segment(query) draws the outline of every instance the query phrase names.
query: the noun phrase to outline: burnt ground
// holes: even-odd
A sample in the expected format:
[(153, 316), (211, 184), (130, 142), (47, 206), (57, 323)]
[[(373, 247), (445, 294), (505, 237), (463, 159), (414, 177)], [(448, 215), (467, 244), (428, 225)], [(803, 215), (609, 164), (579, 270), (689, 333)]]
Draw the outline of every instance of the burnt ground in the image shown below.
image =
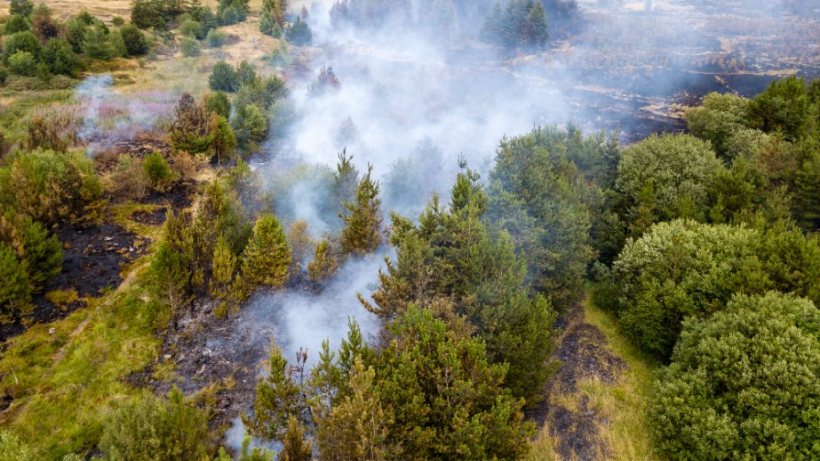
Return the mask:
[[(147, 242), (116, 224), (107, 222), (87, 228), (81, 228), (69, 224), (58, 228), (55, 232), (63, 247), (63, 270), (58, 276), (48, 281), (43, 291), (33, 299), (34, 309), (26, 323), (37, 323), (50, 322), (64, 317), (86, 304), (81, 298), (101, 295), (105, 290), (114, 288), (119, 285), (121, 280), (120, 273), (122, 266), (143, 255), (147, 248)], [(46, 294), (55, 290), (75, 290), (79, 299), (66, 305), (55, 305), (46, 298)], [(0, 342), (18, 334), (26, 329), (22, 323), (0, 326)]]
[[(142, 372), (129, 378), (131, 384), (152, 388), (157, 394), (165, 394), (175, 385), (187, 395), (211, 391), (213, 399), (208, 404), (213, 413), (208, 421), (214, 431), (225, 431), (232, 420), (251, 407), (255, 396), (256, 385), (261, 363), (266, 359), (273, 330), (245, 324), (235, 314), (219, 320), (212, 311), (217, 304), (208, 300), (196, 300), (190, 310), (179, 320), (177, 329), (168, 328), (160, 361)], [(153, 369), (162, 364), (172, 364), (176, 380), (171, 381), (163, 380), (157, 381), (152, 377)]]
[(551, 436), (556, 439), (556, 450), (561, 459), (587, 461), (606, 459), (608, 448), (598, 433), (598, 427), (608, 423), (594, 408), (590, 408), (588, 398), (584, 396), (579, 399), (577, 408), (568, 408), (560, 403), (552, 404), (563, 397), (570, 397), (578, 391), (578, 383), (592, 379), (596, 379), (604, 383), (613, 384), (619, 379), (627, 365), (624, 360), (616, 356), (608, 349), (605, 336), (598, 328), (584, 321), (582, 309), (576, 305), (561, 321), (564, 331), (557, 349), (553, 354), (554, 359), (560, 360), (560, 367), (547, 383), (545, 388), (546, 398), (534, 416), (539, 426), (548, 425)]

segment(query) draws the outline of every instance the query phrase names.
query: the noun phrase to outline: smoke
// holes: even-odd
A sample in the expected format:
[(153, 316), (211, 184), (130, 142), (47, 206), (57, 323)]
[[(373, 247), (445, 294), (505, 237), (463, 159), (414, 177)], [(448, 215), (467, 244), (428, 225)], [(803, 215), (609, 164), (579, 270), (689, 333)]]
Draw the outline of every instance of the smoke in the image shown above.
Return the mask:
[[(374, 282), (385, 258), (390, 255), (388, 249), (384, 248), (379, 253), (349, 260), (343, 265), (324, 289), (318, 294), (296, 288), (275, 292), (259, 293), (240, 311), (234, 333), (230, 339), (213, 340), (207, 345), (211, 350), (240, 350), (251, 345), (268, 345), (261, 348), (267, 352), (273, 339), (281, 349), (285, 358), (293, 362), (299, 350), (306, 350), (308, 354), (306, 365), (308, 371), (316, 364), (323, 340), (329, 341), (331, 350), (336, 350), (346, 336), (350, 320), (357, 323), (366, 339), (372, 339), (378, 333), (378, 320), (359, 303), (357, 295), (369, 296), (375, 288)], [(240, 419), (236, 418), (225, 436), (226, 446), (236, 450), (240, 448), (246, 432)], [(254, 439), (254, 445), (276, 450), (277, 444), (263, 444)], [(260, 378), (266, 375), (265, 369), (260, 369)]]
[(83, 119), (78, 130), (78, 138), (87, 145), (88, 154), (93, 155), (114, 145), (119, 142), (134, 140), (139, 133), (160, 129), (167, 118), (172, 114), (177, 95), (170, 92), (160, 91), (123, 94), (114, 90), (114, 80), (111, 74), (102, 74), (88, 77), (76, 87), (74, 96)]

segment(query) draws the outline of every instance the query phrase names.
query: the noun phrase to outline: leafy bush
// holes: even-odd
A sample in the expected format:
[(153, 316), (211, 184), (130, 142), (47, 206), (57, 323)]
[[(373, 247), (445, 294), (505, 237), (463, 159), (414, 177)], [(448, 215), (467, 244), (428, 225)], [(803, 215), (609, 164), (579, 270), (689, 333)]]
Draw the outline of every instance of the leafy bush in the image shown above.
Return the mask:
[(34, 10), (34, 2), (30, 0), (11, 0), (9, 7), (9, 13), (12, 15), (19, 15), (25, 17), (30, 17)]
[(7, 20), (5, 24), (5, 29), (4, 31), (6, 35), (14, 34), (19, 32), (30, 31), (31, 27), (29, 21), (24, 17), (20, 15), (11, 15)]
[(815, 282), (820, 276), (820, 247), (815, 239), (808, 239), (795, 229), (773, 229), (765, 233), (744, 227), (700, 224), (692, 221), (678, 220), (655, 225), (640, 239), (628, 242), (613, 265), (615, 306), (624, 331), (645, 350), (665, 357), (669, 356), (678, 337), (683, 320), (688, 317), (706, 317), (721, 309), (734, 293), (759, 294), (771, 289), (796, 292), (802, 295), (818, 296)]
[(142, 164), (144, 173), (147, 179), (149, 187), (158, 191), (163, 192), (169, 189), (175, 179), (175, 175), (171, 169), (168, 163), (160, 153), (154, 152), (145, 157)]
[(215, 64), (209, 77), (209, 85), (211, 90), (215, 91), (234, 92), (238, 90), (239, 84), (236, 70), (229, 64), (223, 61), (221, 61)]
[(124, 41), (127, 53), (130, 56), (140, 56), (146, 54), (149, 49), (148, 43), (143, 32), (133, 24), (128, 24), (123, 27), (120, 32)]
[(706, 219), (708, 211), (708, 191), (715, 177), (723, 167), (708, 143), (689, 135), (653, 135), (636, 144), (624, 149), (618, 169), (615, 190), (620, 200), (616, 210), (622, 222), (629, 227), (628, 236), (638, 237), (654, 223), (680, 218), (688, 218), (702, 221)]
[(735, 296), (725, 309), (706, 320), (691, 319), (684, 322), (681, 338), (672, 357), (672, 363), (661, 375), (658, 386), (658, 396), (652, 407), (655, 431), (660, 441), (660, 446), (674, 460), (717, 460), (721, 459), (802, 460), (816, 459), (820, 453), (817, 441), (820, 428), (817, 412), (820, 407), (820, 312), (811, 301), (777, 293), (770, 293), (760, 297)]
[(181, 38), (180, 49), (183, 55), (187, 57), (194, 57), (199, 55), (201, 51), (200, 49), (199, 42), (195, 38), (188, 36)]
[(719, 157), (731, 159), (737, 154), (730, 149), (730, 140), (737, 132), (748, 128), (749, 123), (747, 119), (750, 107), (750, 100), (731, 94), (710, 93), (705, 97), (701, 106), (690, 110), (686, 113), (687, 124), (691, 133), (699, 138), (710, 141)]
[(229, 99), (225, 93), (220, 91), (219, 91), (206, 95), (205, 100), (205, 108), (208, 113), (214, 113), (227, 119), (230, 117), (231, 108), (231, 104)]
[(19, 32), (6, 37), (3, 43), (3, 61), (5, 64), (9, 64), (9, 59), (15, 54), (20, 51), (30, 53), (35, 59), (39, 58), (41, 51), (41, 46), (39, 41), (35, 35), (27, 30), (23, 32)]
[(70, 76), (80, 67), (80, 62), (79, 58), (74, 52), (70, 44), (62, 38), (53, 38), (47, 42), (43, 50), (43, 61), (48, 67), (50, 72), (54, 74), (60, 74)]
[(190, 37), (200, 39), (204, 37), (202, 33), (202, 24), (192, 19), (188, 19), (181, 24), (179, 28), (179, 33), (184, 37)]
[(24, 265), (19, 261), (16, 253), (12, 247), (0, 241), (0, 324), (7, 322), (12, 322), (19, 319), (21, 315), (30, 312), (31, 291)]
[(112, 24), (116, 27), (121, 27), (125, 25), (125, 20), (123, 17), (119, 16), (114, 16), (112, 19)]
[(26, 51), (18, 51), (8, 59), (9, 68), (14, 74), (26, 76), (31, 76), (35, 75), (37, 68), (37, 61), (31, 53)]
[(209, 47), (216, 48), (220, 47), (227, 43), (229, 37), (225, 33), (216, 29), (212, 29), (207, 33), (206, 41)]
[(750, 111), (750, 118), (756, 126), (766, 132), (781, 131), (788, 140), (796, 140), (801, 138), (807, 131), (812, 121), (812, 111), (808, 88), (804, 80), (796, 77), (791, 77), (783, 79), (776, 80), (771, 83), (767, 90), (755, 97), (751, 104)]
[(93, 222), (99, 218), (99, 208), (101, 201), (102, 189), (99, 178), (94, 171), (93, 162), (83, 154), (59, 154), (52, 151), (37, 150), (13, 158), (11, 162), (0, 168), (0, 206), (6, 207), (44, 223), (51, 224), (66, 220), (77, 223), (86, 223)]
[(169, 394), (167, 400), (156, 397), (150, 394), (145, 394), (139, 399), (120, 408), (106, 425), (100, 443), (100, 447), (108, 460), (115, 461), (146, 460), (163, 461), (181, 461), (197, 459), (208, 459), (208, 436), (207, 417), (203, 412), (185, 401), (183, 394), (175, 387)]

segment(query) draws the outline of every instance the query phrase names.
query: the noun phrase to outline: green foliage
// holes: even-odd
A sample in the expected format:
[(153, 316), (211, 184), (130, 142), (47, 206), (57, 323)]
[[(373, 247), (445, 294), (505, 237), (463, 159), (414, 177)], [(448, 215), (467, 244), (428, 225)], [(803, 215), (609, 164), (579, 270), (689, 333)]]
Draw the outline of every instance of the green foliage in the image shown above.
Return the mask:
[(66, 220), (76, 223), (90, 223), (99, 218), (98, 211), (102, 190), (100, 181), (94, 171), (93, 162), (83, 154), (60, 154), (50, 151), (37, 150), (23, 155), (15, 156), (11, 162), (0, 168), (0, 206), (7, 207), (43, 223), (51, 224)]
[(85, 28), (82, 41), (82, 50), (85, 55), (93, 59), (106, 60), (112, 58), (115, 52), (110, 39), (110, 33), (102, 27), (95, 26)]
[(353, 367), (350, 371), (348, 385), (351, 391), (337, 402), (326, 417), (320, 419), (317, 425), (317, 441), (322, 460), (331, 461), (348, 461), (384, 460), (388, 434), (387, 427), (390, 422), (386, 412), (382, 406), (379, 391), (375, 386), (375, 371), (372, 366), (365, 368), (361, 358), (356, 356)]
[(146, 156), (142, 163), (143, 167), (143, 171), (148, 181), (149, 187), (158, 191), (166, 191), (171, 187), (176, 178), (176, 176), (161, 153), (155, 152)]
[[(489, 204), (488, 218), (509, 232), (527, 264), (529, 276), (535, 289), (549, 296), (559, 309), (566, 309), (578, 299), (587, 264), (593, 256), (589, 241), (591, 218), (588, 207), (584, 200), (589, 194), (581, 173), (575, 163), (575, 158), (583, 158), (587, 149), (572, 147), (575, 142), (573, 138), (553, 128), (543, 127), (521, 137), (502, 141), (497, 151), (495, 166), (490, 175)], [(594, 163), (589, 163), (592, 172)]]
[(789, 140), (796, 140), (804, 136), (816, 121), (811, 118), (812, 112), (808, 89), (805, 81), (796, 77), (787, 78), (773, 81), (766, 91), (755, 97), (750, 106), (750, 118), (757, 127), (767, 132), (779, 131)]
[(17, 255), (13, 248), (0, 241), (0, 324), (11, 321), (18, 320), (21, 316), (30, 312), (31, 291), (25, 268), (18, 259)]
[(238, 76), (237, 78), (236, 70), (229, 64), (223, 61), (221, 61), (215, 64), (209, 77), (209, 86), (212, 91), (233, 92), (237, 91), (239, 87)]
[(216, 29), (211, 29), (208, 33), (206, 37), (206, 41), (209, 47), (214, 48), (218, 48), (222, 46), (227, 43), (228, 39), (227, 35), (223, 32)]
[(323, 239), (316, 246), (313, 260), (309, 263), (307, 267), (309, 278), (315, 282), (320, 282), (326, 279), (335, 273), (338, 268), (338, 262), (336, 257), (333, 252), (329, 239)]
[(288, 271), (291, 261), (291, 253), (281, 226), (277, 218), (271, 214), (262, 214), (257, 220), (254, 226), (253, 234), (244, 252), (242, 259), (242, 272), (243, 280), (251, 286), (262, 284), (274, 287), (281, 287), (287, 281)]
[(60, 242), (55, 235), (51, 235), (39, 222), (33, 221), (28, 217), (16, 215), (12, 212), (0, 217), (0, 242), (7, 244), (14, 249), (21, 264), (26, 273), (28, 286), (35, 292), (42, 290), (45, 286), (46, 282), (60, 273), (62, 266), (62, 250)]
[(219, 164), (235, 157), (237, 144), (236, 137), (229, 123), (225, 117), (212, 112), (209, 121), (208, 132), (211, 156), (212, 160)]
[(299, 422), (294, 416), (290, 416), (288, 420), (287, 429), (283, 438), (283, 446), (277, 457), (277, 461), (311, 461), (313, 451), (311, 442), (305, 439), (305, 430)]
[(188, 36), (183, 36), (180, 42), (180, 49), (183, 55), (187, 57), (194, 57), (200, 55), (201, 51), (198, 40), (195, 38)]
[(287, 31), (286, 37), (287, 41), (296, 46), (307, 46), (311, 44), (313, 39), (312, 32), (306, 22), (303, 21), (299, 16)]
[(533, 429), (531, 423), (524, 422), (520, 402), (515, 400), (503, 386), (506, 365), (492, 365), (488, 362), (484, 345), (479, 339), (463, 337), (449, 332), (443, 321), (435, 319), (429, 310), (410, 308), (388, 328), (393, 337), (375, 361), (377, 381), (375, 387), (381, 397), (383, 408), (392, 408), (392, 420), (388, 425), (387, 443), (396, 458), (411, 457), (417, 459), (519, 459), (528, 449), (527, 440)]
[(28, 52), (35, 60), (39, 59), (41, 51), (41, 44), (35, 35), (31, 32), (27, 31), (18, 32), (8, 36), (3, 40), (3, 63), (8, 65), (10, 58), (19, 52)]
[(742, 227), (703, 224), (680, 220), (655, 225), (640, 239), (628, 242), (613, 266), (614, 284), (614, 306), (624, 331), (645, 350), (668, 358), (678, 337), (682, 321), (688, 317), (706, 317), (721, 309), (734, 293), (754, 294), (776, 289), (786, 292), (792, 291), (817, 299), (816, 281), (820, 275), (820, 248), (816, 239), (806, 239), (797, 229), (780, 227), (764, 232)]
[(540, 1), (524, 0), (511, 0), (505, 9), (501, 8), (500, 4), (496, 3), (495, 7), (487, 14), (482, 32), (482, 38), (486, 41), (511, 49), (539, 50), (545, 46), (549, 36), (546, 14)]
[(262, 108), (255, 104), (248, 104), (237, 109), (237, 117), (232, 121), (239, 144), (246, 148), (253, 148), (266, 139), (269, 128), (269, 121)]
[(141, 56), (147, 53), (149, 49), (149, 45), (143, 32), (138, 27), (133, 24), (127, 24), (120, 29), (121, 34), (128, 54), (130, 56)]
[(43, 61), (48, 67), (50, 72), (54, 74), (59, 74), (71, 76), (78, 70), (81, 64), (79, 58), (74, 52), (70, 44), (62, 38), (53, 38), (48, 41), (43, 49)]
[(202, 411), (186, 402), (181, 391), (175, 388), (169, 394), (167, 400), (146, 393), (141, 399), (120, 408), (106, 425), (105, 430), (100, 441), (100, 447), (106, 455), (106, 459), (113, 461), (159, 461), (207, 459), (208, 439), (207, 417)]
[(34, 5), (33, 1), (29, 0), (10, 0), (9, 9), (10, 15), (19, 15), (25, 17), (30, 16), (34, 10)]
[(27, 18), (23, 16), (19, 15), (12, 15), (6, 20), (5, 27), (4, 31), (5, 35), (11, 35), (20, 32), (31, 31), (31, 26)]
[(670, 365), (660, 377), (657, 400), (653, 405), (654, 429), (660, 441), (660, 447), (676, 460), (757, 459), (766, 460), (786, 459), (801, 460), (816, 459), (820, 452), (817, 442), (818, 429), (817, 410), (820, 406), (820, 313), (810, 301), (776, 293), (770, 293), (760, 297), (735, 296), (725, 309), (704, 321), (692, 319), (686, 321)]
[(478, 182), (478, 175), (469, 170), (459, 175), (454, 186), (449, 210), (443, 210), (435, 196), (420, 217), (418, 227), (398, 216), (394, 216), (392, 241), (397, 253), (397, 261), (387, 261), (387, 270), (379, 275), (380, 285), (373, 295), (374, 305), (365, 305), (386, 322), (402, 314), (410, 303), (430, 309), (447, 321), (451, 330), (475, 333), (486, 341), (489, 358), (495, 363), (507, 363), (509, 367), (507, 387), (518, 397), (524, 397), (532, 404), (537, 402), (548, 374), (547, 359), (552, 347), (552, 324), (556, 317), (550, 303), (540, 296), (530, 300), (525, 282), (526, 268), (516, 256), (514, 245), (507, 233), (492, 235), (482, 221), (487, 199)]
[(175, 108), (175, 116), (169, 134), (171, 143), (175, 150), (180, 151), (184, 151), (192, 154), (205, 152), (210, 148), (209, 129), (209, 116), (203, 108), (197, 104), (194, 98), (189, 93), (183, 93)]
[(347, 212), (342, 216), (345, 226), (341, 236), (341, 247), (345, 254), (362, 255), (375, 251), (382, 242), (381, 229), (382, 220), (380, 207), (381, 201), (378, 197), (380, 185), (371, 178), (372, 166), (368, 166), (368, 170), (366, 174), (358, 183), (355, 194), (355, 201), (343, 204)]
[(221, 91), (216, 91), (205, 96), (205, 101), (204, 103), (206, 112), (210, 113), (214, 113), (226, 119), (230, 118), (231, 104), (229, 99), (225, 93)]
[(29, 52), (25, 51), (18, 51), (8, 59), (8, 66), (12, 73), (24, 76), (34, 76), (36, 72), (37, 62), (33, 55)]
[(243, 415), (243, 420), (252, 434), (268, 439), (283, 439), (290, 424), (290, 418), (295, 415), (300, 415), (308, 408), (296, 379), (302, 378), (296, 374), (303, 372), (304, 361), (305, 356), (300, 356), (296, 367), (289, 366), (279, 347), (273, 342), (269, 359), (270, 373), (266, 378), (260, 380), (257, 385), (255, 401), (253, 406), (254, 412), (253, 419)]
[(28, 447), (20, 441), (18, 437), (11, 432), (4, 430), (0, 431), (0, 461), (34, 461), (35, 459), (34, 455)]
[(710, 93), (704, 98), (702, 106), (692, 109), (686, 113), (686, 119), (690, 132), (695, 136), (701, 139), (710, 141), (719, 157), (731, 160), (736, 153), (730, 149), (730, 138), (738, 132), (749, 127), (748, 116), (750, 108), (750, 100), (731, 94)]
[(625, 149), (618, 168), (615, 190), (620, 202), (615, 209), (623, 223), (628, 226), (627, 236), (638, 237), (654, 223), (680, 218), (686, 218), (705, 221), (708, 213), (708, 191), (723, 167), (708, 143), (688, 135), (654, 135)]
[(192, 19), (188, 19), (182, 23), (179, 27), (179, 31), (180, 35), (190, 37), (197, 39), (205, 38), (204, 37), (202, 24)]
[(220, 236), (215, 247), (212, 260), (212, 276), (210, 282), (209, 289), (211, 294), (214, 298), (226, 300), (230, 298), (231, 291), (237, 266), (237, 259), (224, 237)]

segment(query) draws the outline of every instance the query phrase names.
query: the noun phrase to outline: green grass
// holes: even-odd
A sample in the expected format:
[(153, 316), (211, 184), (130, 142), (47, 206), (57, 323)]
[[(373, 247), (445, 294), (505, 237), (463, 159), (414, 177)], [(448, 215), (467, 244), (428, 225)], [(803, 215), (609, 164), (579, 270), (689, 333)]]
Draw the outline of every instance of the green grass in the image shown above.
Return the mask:
[(0, 394), (7, 393), (14, 397), (11, 407), (0, 416), (0, 427), (11, 429), (34, 450), (37, 459), (49, 460), (60, 459), (67, 453), (84, 453), (93, 448), (101, 434), (105, 419), (114, 409), (143, 392), (125, 383), (129, 374), (142, 370), (159, 355), (161, 343), (154, 333), (158, 326), (167, 322), (167, 310), (150, 300), (137, 275), (136, 282), (96, 299), (89, 300), (89, 306), (73, 313), (66, 318), (49, 324), (36, 325), (21, 335), (11, 340), (0, 362)]
[(112, 205), (111, 209), (113, 221), (125, 229), (141, 237), (144, 237), (156, 241), (160, 237), (162, 229), (162, 225), (153, 225), (136, 222), (131, 216), (138, 212), (150, 213), (163, 206), (155, 204), (142, 204), (134, 202), (129, 202), (121, 204)]
[[(27, 136), (30, 119), (32, 114), (46, 112), (52, 107), (66, 103), (72, 96), (73, 90), (65, 90), (21, 92), (6, 90), (0, 94), (0, 124), (8, 142), (23, 141)], [(1, 101), (10, 98), (5, 102)]]
[[(634, 460), (644, 460), (649, 461), (662, 459), (654, 449), (647, 417), (647, 407), (652, 398), (653, 373), (662, 365), (656, 359), (642, 352), (630, 342), (618, 329), (617, 318), (611, 313), (593, 304), (588, 295), (583, 305), (585, 321), (600, 329), (607, 339), (609, 349), (626, 362), (627, 366), (619, 380), (613, 384), (604, 383), (596, 379), (590, 379), (579, 383), (578, 392), (569, 396), (559, 396), (556, 401), (577, 412), (581, 397), (588, 397), (588, 406), (609, 423), (599, 425), (599, 433), (608, 448), (608, 459), (629, 461)], [(549, 435), (549, 428), (545, 427), (533, 443), (530, 461), (560, 459), (553, 453), (557, 441)]]

